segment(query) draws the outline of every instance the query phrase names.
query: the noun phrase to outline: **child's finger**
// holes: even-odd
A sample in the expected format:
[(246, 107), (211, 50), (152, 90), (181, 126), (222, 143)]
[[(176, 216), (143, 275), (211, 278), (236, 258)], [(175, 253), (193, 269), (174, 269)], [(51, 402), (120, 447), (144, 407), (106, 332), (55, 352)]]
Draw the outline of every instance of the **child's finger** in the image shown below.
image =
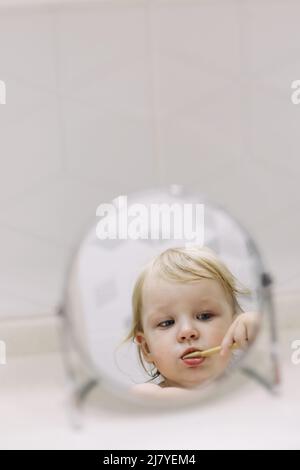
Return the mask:
[(236, 326), (236, 325), (234, 322), (228, 330), (221, 344), (221, 348), (220, 355), (222, 356), (226, 356), (229, 352), (232, 345), (234, 341), (234, 333)]
[(259, 326), (256, 321), (251, 322), (253, 321), (249, 322), (248, 322), (246, 327), (247, 329), (247, 336), (249, 343), (252, 343), (256, 337), (256, 336), (258, 332)]
[(248, 345), (248, 343), (247, 330), (245, 325), (243, 322), (239, 322), (236, 327), (235, 331), (234, 332), (234, 340), (237, 344), (240, 347), (244, 350), (247, 349)]

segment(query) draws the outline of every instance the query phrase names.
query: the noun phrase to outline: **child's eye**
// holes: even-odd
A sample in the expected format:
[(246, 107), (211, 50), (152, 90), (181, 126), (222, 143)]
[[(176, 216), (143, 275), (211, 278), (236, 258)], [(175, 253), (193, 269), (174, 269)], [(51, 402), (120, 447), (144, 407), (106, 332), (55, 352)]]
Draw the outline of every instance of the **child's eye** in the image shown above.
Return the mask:
[(203, 321), (207, 321), (212, 319), (214, 315), (212, 313), (208, 312), (203, 312), (205, 313), (201, 313), (199, 316), (199, 318)]
[(164, 325), (169, 322), (173, 322), (173, 320), (167, 320), (165, 321), (164, 321), (158, 324), (160, 325), (157, 325), (161, 327), (170, 326), (168, 325)]
[[(204, 312), (200, 314), (199, 313), (198, 318), (202, 321), (207, 321), (211, 320), (214, 316), (214, 314), (210, 312)], [(170, 326), (170, 321), (172, 325), (173, 322), (174, 324), (174, 320), (167, 320), (158, 324), (159, 327), (163, 327), (164, 328)]]

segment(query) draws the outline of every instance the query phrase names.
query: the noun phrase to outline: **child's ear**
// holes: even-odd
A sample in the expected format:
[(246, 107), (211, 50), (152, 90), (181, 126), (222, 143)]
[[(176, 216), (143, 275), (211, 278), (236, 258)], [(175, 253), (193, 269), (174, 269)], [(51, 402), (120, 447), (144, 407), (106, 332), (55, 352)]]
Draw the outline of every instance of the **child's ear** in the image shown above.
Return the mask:
[(153, 357), (149, 348), (148, 343), (147, 343), (144, 335), (142, 332), (138, 332), (135, 337), (135, 342), (141, 349), (145, 360), (149, 363), (153, 363)]

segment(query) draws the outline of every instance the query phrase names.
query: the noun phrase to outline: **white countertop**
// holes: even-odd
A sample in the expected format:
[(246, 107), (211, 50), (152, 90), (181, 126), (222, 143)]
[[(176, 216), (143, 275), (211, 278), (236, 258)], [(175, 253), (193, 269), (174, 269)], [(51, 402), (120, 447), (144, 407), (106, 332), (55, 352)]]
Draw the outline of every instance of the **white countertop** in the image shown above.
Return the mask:
[(66, 407), (67, 397), (64, 372), (59, 354), (14, 358), (5, 366), (0, 367), (1, 390), (0, 411), (0, 449), (124, 449), (216, 449), (277, 448), (281, 449), (300, 448), (300, 390), (300, 364), (296, 366), (286, 359), (283, 365), (283, 382), (281, 395), (277, 397), (271, 396), (264, 388), (249, 379), (249, 384), (237, 393), (211, 403), (190, 408), (164, 412), (155, 410), (150, 412), (121, 401), (102, 390), (91, 396), (84, 408), (84, 424), (82, 430), (75, 430), (71, 428)]

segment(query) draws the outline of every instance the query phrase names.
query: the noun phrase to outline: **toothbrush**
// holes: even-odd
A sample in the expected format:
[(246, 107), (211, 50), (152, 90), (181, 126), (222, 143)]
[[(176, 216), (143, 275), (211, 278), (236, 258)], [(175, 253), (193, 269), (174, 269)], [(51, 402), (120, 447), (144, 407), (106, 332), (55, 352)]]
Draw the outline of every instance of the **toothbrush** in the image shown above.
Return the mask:
[[(209, 357), (220, 352), (221, 350), (221, 346), (219, 346), (203, 351), (195, 351), (184, 356), (184, 358), (189, 358), (202, 357)], [(238, 343), (233, 343), (230, 348), (232, 350), (238, 349), (239, 348), (237, 344)]]

